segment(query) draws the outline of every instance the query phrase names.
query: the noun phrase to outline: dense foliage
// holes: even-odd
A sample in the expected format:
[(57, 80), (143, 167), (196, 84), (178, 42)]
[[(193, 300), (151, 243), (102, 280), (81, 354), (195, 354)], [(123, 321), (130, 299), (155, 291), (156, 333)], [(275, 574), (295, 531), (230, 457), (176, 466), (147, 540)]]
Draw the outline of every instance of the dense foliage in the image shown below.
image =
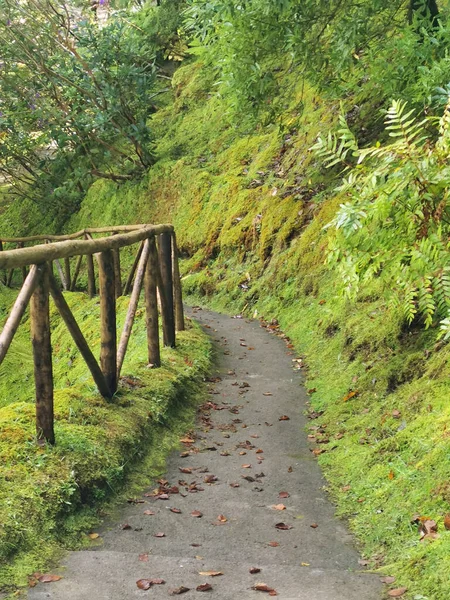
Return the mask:
[(1, 73), (0, 84), (0, 174), (12, 187), (12, 192), (20, 198), (28, 197), (40, 203), (43, 210), (58, 210), (61, 221), (72, 213), (94, 179), (100, 177), (123, 181), (140, 173), (152, 164), (152, 139), (148, 118), (157, 108), (157, 99), (167, 86), (167, 82), (161, 83), (156, 62), (158, 43), (166, 40), (145, 35), (138, 16), (131, 12), (117, 11), (104, 23), (98, 23), (88, 3), (81, 7), (76, 4), (37, 0), (25, 3), (0, 0)]

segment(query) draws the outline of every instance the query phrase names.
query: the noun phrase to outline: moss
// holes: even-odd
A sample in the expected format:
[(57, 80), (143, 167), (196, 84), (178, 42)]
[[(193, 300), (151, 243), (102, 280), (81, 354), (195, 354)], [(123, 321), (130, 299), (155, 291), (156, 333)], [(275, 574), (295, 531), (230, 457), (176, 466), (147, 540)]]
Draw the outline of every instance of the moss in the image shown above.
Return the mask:
[[(52, 307), (51, 318), (55, 384), (55, 446), (39, 447), (35, 442), (34, 398), (33, 379), (26, 371), (24, 365), (31, 365), (31, 344), (24, 341), (29, 337), (26, 318), (17, 335), (25, 358), (18, 359), (18, 347), (12, 348), (8, 369), (2, 369), (3, 405), (0, 409), (0, 459), (2, 463), (0, 482), (0, 588), (26, 583), (27, 575), (45, 567), (61, 546), (79, 547), (88, 541), (86, 533), (98, 520), (100, 506), (120, 492), (126, 482), (133, 487), (136, 469), (145, 460), (146, 473), (142, 485), (161, 468), (168, 450), (177, 445), (181, 428), (190, 426), (194, 415), (199, 382), (209, 365), (209, 341), (194, 324), (190, 324), (187, 331), (178, 334), (177, 349), (164, 349), (162, 369), (147, 369), (145, 311), (139, 308), (122, 373), (122, 382), (113, 402), (107, 402), (96, 392), (89, 373), (64, 326)], [(95, 354), (99, 351), (99, 301), (79, 294), (66, 294), (69, 304)], [(118, 301), (118, 326), (124, 322), (128, 300), (121, 297)], [(6, 391), (17, 388), (17, 371), (21, 380), (21, 401)], [(8, 292), (2, 300), (13, 300)]]

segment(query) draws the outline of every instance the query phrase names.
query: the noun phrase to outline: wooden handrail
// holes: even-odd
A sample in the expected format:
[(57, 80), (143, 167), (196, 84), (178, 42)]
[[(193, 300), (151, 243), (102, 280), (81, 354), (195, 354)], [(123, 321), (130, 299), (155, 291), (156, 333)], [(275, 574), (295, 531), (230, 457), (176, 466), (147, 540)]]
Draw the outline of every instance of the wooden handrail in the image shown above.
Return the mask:
[(1, 242), (15, 243), (39, 241), (47, 241), (45, 240), (56, 241), (71, 240), (84, 237), (87, 232), (92, 234), (97, 233), (128, 232), (148, 226), (146, 225), (139, 224), (137, 225), (126, 225), (111, 227), (88, 228), (69, 234), (65, 234), (55, 235), (51, 234), (30, 236), (26, 237), (2, 237)]
[[(149, 365), (153, 367), (161, 366), (157, 293), (160, 297), (164, 346), (176, 347), (176, 331), (184, 330), (184, 321), (180, 278), (175, 233), (172, 225), (134, 225), (87, 229), (65, 236), (33, 236), (26, 238), (0, 238), (0, 269), (9, 269), (10, 273), (4, 280), (7, 285), (11, 285), (14, 269), (22, 269), (24, 282), (0, 336), (0, 365), (5, 357), (28, 304), (30, 304), (30, 313), (36, 393), (36, 430), (38, 442), (54, 443), (53, 383), (51, 335), (49, 313), (49, 294), (53, 297), (54, 303), (89, 369), (100, 393), (108, 400), (112, 400), (116, 392), (142, 288), (145, 292), (146, 322)], [(87, 257), (88, 293), (91, 298), (96, 294), (94, 254), (98, 264), (98, 288), (100, 299), (100, 324), (101, 349), (99, 362), (92, 352), (53, 274), (53, 262), (55, 262), (64, 291), (74, 290), (81, 268), (83, 255)], [(117, 339), (116, 299), (122, 292), (120, 249), (139, 242), (140, 246), (125, 287), (125, 293), (132, 289), (131, 299), (119, 345)], [(13, 250), (4, 250), (2, 241), (15, 243), (18, 247)], [(26, 242), (43, 241), (46, 243), (24, 248)], [(75, 269), (72, 276), (70, 257), (77, 257)], [(109, 237), (93, 238), (93, 233), (110, 233)]]
[[(33, 264), (38, 264), (68, 257), (93, 254), (132, 245), (153, 236), (165, 233), (172, 233), (174, 229), (172, 225), (145, 225), (138, 229), (134, 229), (130, 232), (103, 238), (84, 240), (68, 240), (30, 247), (0, 252), (0, 268), (15, 269), (13, 268), (24, 267)], [(110, 229), (107, 231), (115, 231), (115, 229)], [(90, 233), (86, 229), (85, 233)]]

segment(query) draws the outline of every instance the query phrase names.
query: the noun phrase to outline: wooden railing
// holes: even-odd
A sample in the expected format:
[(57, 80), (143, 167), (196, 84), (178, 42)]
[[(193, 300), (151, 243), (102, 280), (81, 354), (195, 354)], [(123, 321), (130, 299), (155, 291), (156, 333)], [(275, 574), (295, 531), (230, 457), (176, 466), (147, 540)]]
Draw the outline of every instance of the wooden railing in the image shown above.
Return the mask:
[[(0, 335), (0, 364), (4, 360), (28, 304), (30, 304), (31, 335), (33, 352), (36, 399), (36, 428), (38, 442), (54, 443), (53, 382), (49, 303), (50, 295), (90, 371), (100, 393), (105, 399), (111, 399), (116, 392), (142, 288), (145, 293), (148, 362), (154, 367), (161, 366), (159, 333), (158, 294), (161, 311), (164, 346), (175, 347), (176, 332), (184, 329), (182, 296), (175, 231), (171, 225), (137, 225), (87, 229), (65, 236), (48, 235), (19, 238), (2, 238), (0, 245), (0, 269), (5, 269), (3, 283), (10, 286), (16, 269), (22, 269), (23, 283), (16, 300)], [(83, 256), (87, 259), (88, 294), (92, 297), (98, 292), (100, 300), (100, 329), (101, 339), (100, 362), (94, 356), (61, 290), (75, 290), (82, 265)], [(140, 243), (133, 265), (124, 285), (121, 278), (120, 249)], [(130, 301), (121, 337), (117, 344), (116, 298), (131, 291)], [(4, 249), (7, 243), (17, 247), (11, 250)], [(75, 268), (72, 275), (71, 259), (75, 259)], [(55, 276), (54, 266), (59, 276), (60, 284)], [(98, 265), (98, 277), (96, 277), (95, 261)], [(102, 234), (100, 238), (93, 237)]]

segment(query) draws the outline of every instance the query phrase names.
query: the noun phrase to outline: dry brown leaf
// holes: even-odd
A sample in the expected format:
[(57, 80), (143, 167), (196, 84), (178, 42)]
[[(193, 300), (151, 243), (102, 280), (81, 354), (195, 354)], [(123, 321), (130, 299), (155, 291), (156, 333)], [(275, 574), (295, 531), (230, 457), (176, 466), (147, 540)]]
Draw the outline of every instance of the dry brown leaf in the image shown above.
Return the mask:
[(279, 491), (279, 498), (285, 499), (291, 496), (290, 495), (289, 493), (285, 491), (281, 491), (280, 493)]
[(223, 523), (227, 522), (228, 519), (223, 515), (222, 514), (217, 517), (217, 519), (218, 521)]
[(154, 533), (154, 537), (159, 538), (161, 538), (166, 537), (164, 532), (159, 532), (155, 534)]
[(95, 540), (99, 538), (101, 536), (97, 533), (92, 533), (88, 534), (88, 536), (91, 540)]
[(249, 569), (249, 573), (252, 574), (257, 574), (261, 572), (261, 569), (259, 568), (253, 567)]
[(251, 468), (251, 464), (244, 464), (243, 463), (242, 468), (247, 468), (245, 469), (250, 468)]
[(381, 582), (386, 584), (390, 585), (396, 582), (396, 578), (392, 576), (387, 576), (382, 578), (381, 577)]
[(444, 516), (444, 526), (446, 530), (450, 530), (450, 513), (449, 513)]
[(388, 594), (389, 597), (393, 597), (395, 598), (400, 597), (406, 593), (407, 589), (408, 588), (402, 587), (404, 588), (397, 588), (389, 591)]
[(191, 516), (197, 518), (201, 518), (203, 515), (204, 514), (199, 511), (196, 510), (191, 512)]
[(148, 562), (149, 558), (149, 554), (147, 553), (143, 553), (139, 555), (139, 561), (144, 562)]
[(182, 473), (187, 474), (191, 474), (192, 472), (192, 468), (188, 468), (188, 467), (183, 468), (179, 467), (179, 471)]
[(268, 545), (272, 547), (278, 547), (280, 545), (279, 542), (273, 541), (271, 542), (269, 542)]
[(155, 515), (155, 514), (156, 513), (151, 510), (145, 510), (143, 513), (143, 514), (148, 516)]
[(293, 528), (293, 526), (291, 525), (286, 524), (282, 522), (275, 524), (275, 528), (276, 528), (283, 531), (289, 530)]
[(279, 417), (279, 421), (286, 421), (290, 420), (290, 416), (289, 418), (287, 415), (283, 415)]
[(279, 504), (275, 505), (271, 505), (270, 507), (271, 509), (281, 511), (286, 510), (286, 506), (283, 504)]
[(208, 583), (205, 583), (198, 586), (197, 585), (196, 591), (203, 592), (209, 591), (213, 589), (212, 585)]
[(318, 524), (316, 523), (314, 523), (309, 526), (314, 529), (318, 528)]
[(176, 508), (170, 508), (170, 512), (177, 514), (181, 514), (183, 512), (180, 509)]
[(45, 574), (38, 577), (39, 582), (44, 583), (49, 583), (58, 581), (62, 579), (62, 577), (58, 575), (46, 574)]
[(253, 586), (252, 585), (252, 589), (257, 591), (268, 592), (273, 595), (276, 594), (275, 590), (266, 584), (264, 583), (258, 583)]
[(170, 590), (169, 594), (172, 595), (179, 595), (187, 592), (191, 589), (184, 586), (181, 586), (178, 588)]
[(223, 575), (223, 572), (221, 571), (203, 571), (198, 573), (200, 574), (198, 575), (210, 577), (215, 577)]
[(151, 588), (152, 584), (150, 580), (148, 579), (141, 579), (136, 582), (137, 587), (142, 590), (148, 590)]

